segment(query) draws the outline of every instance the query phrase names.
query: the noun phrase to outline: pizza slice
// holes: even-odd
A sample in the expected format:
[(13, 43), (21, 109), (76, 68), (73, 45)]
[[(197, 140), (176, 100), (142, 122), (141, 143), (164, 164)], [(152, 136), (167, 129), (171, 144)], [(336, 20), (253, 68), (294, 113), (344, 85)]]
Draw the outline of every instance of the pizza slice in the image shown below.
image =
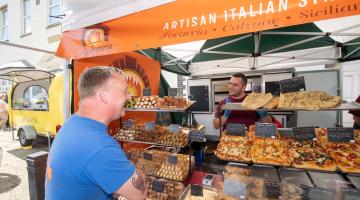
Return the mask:
[(219, 159), (228, 161), (243, 162), (251, 162), (250, 151), (250, 143), (246, 142), (242, 143), (236, 142), (226, 142), (222, 143), (218, 143), (220, 144), (217, 146), (216, 155)]
[(356, 151), (352, 152), (346, 151), (337, 150), (335, 151), (330, 152), (331, 157), (335, 160), (336, 163), (338, 168), (343, 172), (348, 173), (360, 173), (360, 155), (359, 151), (355, 152)]
[(275, 139), (265, 138), (256, 138), (252, 146), (251, 147), (251, 156), (252, 160), (254, 163), (263, 164), (269, 164), (283, 166), (290, 166), (291, 162), (289, 159), (289, 155), (286, 143), (284, 141)]
[(315, 148), (301, 147), (299, 148), (291, 148), (290, 150), (290, 154), (292, 162), (292, 165), (297, 168), (306, 169), (311, 169), (329, 171), (335, 171), (336, 169), (336, 165), (333, 159), (327, 154), (319, 149)]

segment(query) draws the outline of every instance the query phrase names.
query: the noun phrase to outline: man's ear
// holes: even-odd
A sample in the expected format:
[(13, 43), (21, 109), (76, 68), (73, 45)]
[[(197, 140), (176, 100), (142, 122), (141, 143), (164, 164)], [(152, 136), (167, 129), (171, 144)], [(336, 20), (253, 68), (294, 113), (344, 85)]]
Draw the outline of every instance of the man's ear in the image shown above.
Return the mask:
[(97, 98), (99, 98), (99, 100), (106, 104), (110, 103), (109, 102), (109, 100), (108, 95), (106, 91), (102, 89), (99, 89), (97, 93)]

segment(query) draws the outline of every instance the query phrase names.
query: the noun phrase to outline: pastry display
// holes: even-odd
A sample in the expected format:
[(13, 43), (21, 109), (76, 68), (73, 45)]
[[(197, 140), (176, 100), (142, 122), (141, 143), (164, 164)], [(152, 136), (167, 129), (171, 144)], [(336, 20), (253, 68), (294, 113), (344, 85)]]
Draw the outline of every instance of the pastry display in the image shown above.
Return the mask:
[(138, 126), (135, 126), (131, 129), (120, 129), (119, 133), (113, 136), (115, 140), (116, 139), (119, 140), (132, 141), (147, 142), (149, 143), (160, 144), (168, 146), (173, 146), (182, 147), (187, 145), (189, 141), (188, 135), (184, 130), (183, 132), (181, 129), (179, 133), (171, 133), (167, 127), (159, 126), (155, 126), (155, 130), (146, 130), (145, 132), (145, 128), (146, 127), (137, 125)]
[[(189, 155), (177, 154), (172, 154), (168, 152), (155, 150), (148, 150), (143, 153), (151, 155), (151, 159), (145, 157), (145, 155), (137, 160), (135, 164), (136, 168), (142, 171), (147, 175), (156, 176), (161, 178), (165, 178), (171, 180), (179, 181), (183, 181), (187, 176), (189, 172), (189, 165), (190, 160)], [(175, 162), (170, 162), (171, 156), (174, 157)]]

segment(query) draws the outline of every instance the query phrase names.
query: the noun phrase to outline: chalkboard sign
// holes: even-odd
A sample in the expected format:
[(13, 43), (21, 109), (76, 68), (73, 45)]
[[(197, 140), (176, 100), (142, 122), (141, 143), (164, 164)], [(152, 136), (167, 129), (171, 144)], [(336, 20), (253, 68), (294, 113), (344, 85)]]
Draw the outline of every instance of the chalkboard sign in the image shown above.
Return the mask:
[(199, 130), (191, 129), (189, 134), (190, 136), (190, 140), (193, 141), (199, 142), (203, 142), (205, 138), (205, 130)]
[(294, 139), (298, 141), (303, 141), (316, 140), (315, 129), (314, 127), (295, 127), (297, 128), (292, 128), (294, 136)]
[(177, 156), (173, 155), (169, 155), (168, 158), (168, 163), (173, 164), (177, 164)]
[(189, 86), (189, 97), (188, 95), (189, 100), (194, 101), (196, 102), (192, 105), (192, 106), (191, 110), (197, 112), (210, 112), (210, 103), (209, 90), (209, 86), (207, 85), (203, 85), (199, 86)]
[(328, 128), (328, 141), (331, 142), (354, 142), (354, 139), (353, 128)]
[(291, 139), (295, 137), (294, 136), (292, 129), (279, 129), (279, 134), (281, 138), (287, 138)]
[(163, 181), (155, 180), (152, 182), (152, 190), (155, 192), (160, 193), (164, 193), (164, 183)]
[(276, 137), (276, 132), (277, 128), (275, 124), (269, 123), (258, 123), (257, 121), (256, 125), (255, 134), (257, 137), (261, 137), (274, 138)]
[(280, 89), (281, 93), (287, 93), (292, 92), (305, 91), (306, 89), (305, 84), (305, 80), (303, 76), (301, 77), (300, 77), (289, 79), (281, 80), (280, 83)]
[(124, 124), (124, 128), (127, 129), (132, 129), (133, 126), (135, 121), (133, 119), (129, 119), (127, 120), (122, 124)]
[(144, 88), (143, 91), (143, 96), (151, 96), (151, 88)]
[(265, 93), (270, 93), (274, 96), (280, 96), (280, 82), (278, 81), (274, 81), (270, 82), (265, 82)]
[(268, 198), (273, 198), (278, 199), (280, 195), (280, 185), (278, 183), (270, 182), (265, 182), (265, 191), (264, 189), (265, 194), (264, 196)]
[(341, 188), (341, 192), (342, 198), (344, 200), (359, 200), (360, 198), (360, 191), (359, 189), (347, 188)]
[(176, 88), (168, 88), (168, 96), (174, 96), (174, 97), (178, 96), (178, 89)]
[(155, 122), (145, 122), (145, 131), (150, 131), (155, 129)]
[(152, 154), (148, 153), (144, 153), (143, 158), (146, 160), (152, 160)]
[(229, 135), (241, 136), (245, 136), (246, 130), (246, 125), (242, 124), (234, 123), (227, 123), (226, 128), (226, 134)]
[(194, 196), (203, 196), (203, 187), (198, 185), (191, 185), (191, 195)]
[(180, 129), (180, 125), (178, 124), (170, 124), (169, 127), (169, 132), (173, 133), (177, 133), (175, 134), (179, 133)]

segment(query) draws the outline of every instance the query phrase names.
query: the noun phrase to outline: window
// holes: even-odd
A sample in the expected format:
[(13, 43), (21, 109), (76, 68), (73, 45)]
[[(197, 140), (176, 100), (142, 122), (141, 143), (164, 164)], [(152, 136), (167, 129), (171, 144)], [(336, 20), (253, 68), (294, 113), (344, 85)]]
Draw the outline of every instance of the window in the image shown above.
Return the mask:
[(4, 9), (2, 12), (2, 41), (7, 41), (9, 40), (8, 35), (9, 37), (8, 32), (8, 13), (7, 9)]
[(48, 110), (48, 93), (46, 89), (42, 87), (37, 85), (33, 85), (25, 89), (23, 96), (20, 98), (15, 99), (13, 103), (13, 107), (16, 109), (20, 109), (39, 110)]
[(51, 25), (49, 24), (54, 24), (60, 22), (61, 18), (55, 17), (60, 15), (61, 6), (60, 8), (60, 0), (49, 0), (49, 17), (48, 24)]
[(31, 1), (29, 0), (23, 0), (23, 30), (24, 34), (32, 32), (31, 31)]

